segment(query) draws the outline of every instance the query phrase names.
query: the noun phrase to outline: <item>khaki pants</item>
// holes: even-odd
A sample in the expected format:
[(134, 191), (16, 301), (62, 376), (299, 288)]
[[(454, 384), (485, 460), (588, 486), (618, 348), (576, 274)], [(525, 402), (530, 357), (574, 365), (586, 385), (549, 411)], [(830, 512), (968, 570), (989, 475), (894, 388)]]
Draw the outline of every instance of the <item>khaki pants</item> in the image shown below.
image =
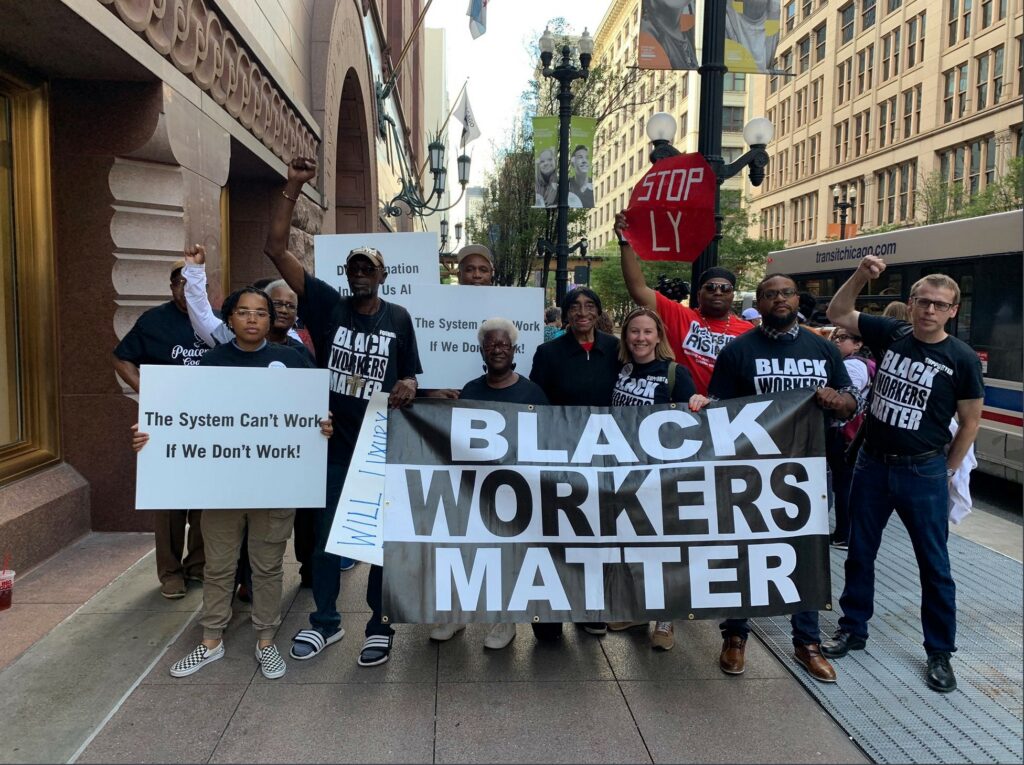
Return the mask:
[[(204, 564), (204, 548), (200, 517), (202, 513), (198, 510), (161, 510), (152, 512), (155, 537), (155, 555), (158, 577), (162, 583), (175, 578), (189, 578), (202, 579)], [(187, 540), (186, 537), (186, 522), (188, 522)]]
[(200, 622), (204, 629), (203, 639), (212, 640), (220, 639), (232, 615), (231, 605), (235, 587), (235, 573), (243, 537), (248, 527), (248, 555), (252, 570), (252, 622), (259, 639), (271, 639), (280, 623), (283, 570), (282, 561), (294, 522), (295, 511), (288, 509), (256, 509), (252, 510), (208, 510), (203, 512), (201, 521), (206, 553), (203, 590), (203, 612)]

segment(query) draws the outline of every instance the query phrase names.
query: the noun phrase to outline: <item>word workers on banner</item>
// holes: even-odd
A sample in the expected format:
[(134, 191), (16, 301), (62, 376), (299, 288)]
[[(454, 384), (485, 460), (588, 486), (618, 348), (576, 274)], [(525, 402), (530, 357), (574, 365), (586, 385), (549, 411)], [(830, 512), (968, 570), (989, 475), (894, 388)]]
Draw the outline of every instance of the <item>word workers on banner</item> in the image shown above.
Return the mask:
[(528, 377), (536, 349), (543, 341), (544, 292), (541, 288), (452, 285), (417, 287), (411, 295), (397, 297), (395, 302), (405, 307), (413, 318), (419, 354), (424, 372), (417, 377), (421, 388), (462, 388), (467, 382), (481, 376), (483, 363), (477, 335), (481, 323), (488, 318), (501, 317), (513, 321), (519, 332), (515, 352), (516, 372)]
[(137, 459), (136, 508), (141, 509), (249, 509), (323, 507), (325, 499), (327, 439), (320, 431), (320, 422), (328, 413), (328, 371), (311, 369), (220, 367), (187, 367), (142, 365), (139, 401), (139, 430), (151, 436)]
[(380, 288), (379, 296), (384, 300), (395, 301), (399, 296), (409, 294), (416, 285), (437, 285), (439, 278), (437, 253), (439, 246), (436, 232), (401, 232), (397, 233), (372, 233), (320, 235), (314, 237), (315, 276), (334, 287), (342, 297), (350, 296), (349, 286), (346, 273), (346, 260), (350, 251), (358, 247), (374, 247), (383, 255), (388, 276)]
[(820, 609), (830, 602), (824, 419), (811, 391), (799, 390), (716, 403), (696, 414), (673, 405), (630, 407), (541, 407), (483, 402), (434, 401), (393, 412), (389, 426), (384, 555), (384, 613), (391, 622), (582, 622), (773, 615)]
[(715, 232), (714, 207), (717, 182), (714, 171), (701, 154), (690, 153), (659, 160), (633, 188), (628, 208), (625, 212), (628, 226), (622, 233), (640, 259), (693, 262), (713, 239)]
[(383, 562), (383, 542), (384, 536), (383, 519), (388, 416), (387, 393), (377, 392), (370, 397), (347, 473), (326, 545), (326, 552), (381, 566)]

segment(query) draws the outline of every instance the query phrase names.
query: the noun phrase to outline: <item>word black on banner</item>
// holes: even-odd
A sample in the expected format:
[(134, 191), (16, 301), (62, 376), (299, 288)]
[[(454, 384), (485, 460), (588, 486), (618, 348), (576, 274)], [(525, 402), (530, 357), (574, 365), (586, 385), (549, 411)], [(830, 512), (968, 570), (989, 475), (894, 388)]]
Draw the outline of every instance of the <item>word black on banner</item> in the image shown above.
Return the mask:
[(389, 426), (384, 555), (384, 614), (393, 622), (576, 622), (773, 615), (825, 608), (830, 598), (824, 419), (811, 391), (797, 390), (717, 403), (696, 414), (672, 405), (622, 408), (540, 407), (482, 402), (429, 400), (391, 414)]

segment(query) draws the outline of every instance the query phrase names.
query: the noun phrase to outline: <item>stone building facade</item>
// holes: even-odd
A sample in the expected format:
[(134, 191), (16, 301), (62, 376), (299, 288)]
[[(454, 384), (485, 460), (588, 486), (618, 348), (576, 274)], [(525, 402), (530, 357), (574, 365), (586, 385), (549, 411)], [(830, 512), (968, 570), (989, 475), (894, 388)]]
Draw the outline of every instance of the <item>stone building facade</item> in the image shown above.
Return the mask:
[(270, 206), (293, 155), (316, 156), (321, 173), (297, 206), (292, 244), (312, 269), (312, 234), (412, 229), (410, 217), (387, 218), (381, 209), (399, 187), (399, 152), (416, 168), (422, 160), (423, 108), (423, 31), (416, 30), (392, 93), (378, 102), (376, 84), (388, 80), (423, 8), (420, 0), (35, 0), (0, 0), (0, 301), (3, 329), (0, 347), (0, 546), (22, 571), (88, 530), (147, 530), (150, 519), (134, 510), (134, 461), (127, 430), (137, 417), (137, 403), (113, 371), (111, 351), (142, 312), (169, 299), (167, 273), (187, 243), (200, 242), (207, 247), (211, 297), (216, 305), (226, 292), (274, 272), (263, 251)]

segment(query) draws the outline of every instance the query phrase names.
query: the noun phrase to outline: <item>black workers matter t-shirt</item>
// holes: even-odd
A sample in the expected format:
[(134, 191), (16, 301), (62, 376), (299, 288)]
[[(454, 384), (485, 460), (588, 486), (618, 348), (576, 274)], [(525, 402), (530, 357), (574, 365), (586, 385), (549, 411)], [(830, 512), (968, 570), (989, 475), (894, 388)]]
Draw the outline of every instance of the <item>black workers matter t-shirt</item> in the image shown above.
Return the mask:
[(329, 441), (328, 461), (346, 464), (350, 459), (370, 396), (377, 391), (390, 392), (398, 380), (422, 373), (411, 316), (403, 307), (381, 300), (379, 310), (373, 315), (359, 314), (351, 308), (351, 298), (343, 298), (328, 284), (306, 272), (304, 294), (299, 303), (299, 315), (310, 332), (319, 366), (330, 371), (330, 408), (334, 416), (335, 434)]
[(952, 437), (949, 427), (958, 401), (984, 398), (984, 385), (980, 362), (976, 353), (964, 342), (950, 335), (938, 343), (925, 343), (906, 332), (907, 322), (860, 313), (859, 330), (865, 342), (880, 355), (865, 426), (865, 441), (880, 452), (907, 455), (921, 454), (945, 447)]
[(726, 346), (719, 354), (709, 386), (709, 395), (719, 399), (728, 399), (794, 389), (829, 387), (838, 390), (852, 385), (841, 356), (835, 345), (813, 332), (801, 329), (795, 337), (785, 335), (778, 339), (772, 339), (759, 329), (745, 333)]
[(690, 397), (696, 392), (692, 378), (687, 368), (681, 364), (676, 364), (674, 388), (670, 393), (668, 388), (669, 360), (655, 360), (644, 364), (626, 363), (619, 372), (612, 395), (612, 406), (633, 406), (688, 402)]

